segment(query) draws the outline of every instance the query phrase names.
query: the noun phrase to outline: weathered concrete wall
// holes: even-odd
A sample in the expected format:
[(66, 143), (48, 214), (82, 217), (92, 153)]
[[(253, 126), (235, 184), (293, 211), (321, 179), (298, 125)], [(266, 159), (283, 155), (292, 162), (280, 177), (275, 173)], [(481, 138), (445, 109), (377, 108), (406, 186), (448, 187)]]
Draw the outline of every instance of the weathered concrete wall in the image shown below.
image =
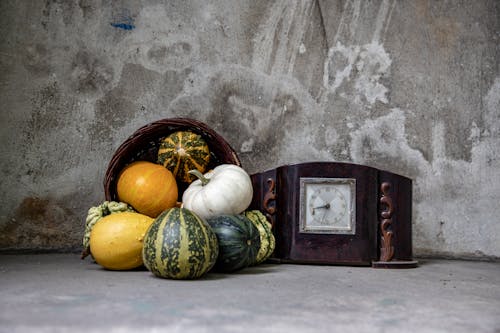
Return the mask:
[(499, 63), (500, 6), (498, 1), (398, 1), (394, 0), (211, 1), (23, 1), (0, 1), (0, 30), (1, 169), (0, 249), (78, 249), (87, 208), (103, 200), (102, 180), (109, 158), (121, 142), (140, 126), (158, 119), (179, 116), (198, 118), (219, 132), (237, 151), (247, 171), (253, 173), (284, 164), (319, 160), (361, 163), (402, 174), (414, 179), (414, 246), (416, 255), (500, 256), (500, 86)]

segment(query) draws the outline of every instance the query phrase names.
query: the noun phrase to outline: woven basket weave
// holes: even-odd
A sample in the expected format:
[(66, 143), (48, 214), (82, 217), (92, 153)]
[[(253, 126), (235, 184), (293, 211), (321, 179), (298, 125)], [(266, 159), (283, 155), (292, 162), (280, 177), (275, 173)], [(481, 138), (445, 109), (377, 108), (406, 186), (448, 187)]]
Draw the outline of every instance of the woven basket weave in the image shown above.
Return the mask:
[[(196, 133), (202, 136), (207, 143), (211, 154), (211, 159), (208, 169), (211, 169), (216, 166), (222, 164), (234, 164), (240, 166), (242, 165), (234, 149), (220, 135), (203, 123), (194, 119), (184, 118), (168, 118), (153, 122), (142, 127), (136, 131), (118, 147), (111, 159), (105, 174), (104, 187), (106, 200), (111, 201), (117, 201), (116, 183), (120, 172), (127, 165), (135, 161), (148, 161), (156, 163), (158, 150), (161, 139), (176, 131), (188, 130)], [(179, 199), (187, 184), (178, 184), (179, 188)]]

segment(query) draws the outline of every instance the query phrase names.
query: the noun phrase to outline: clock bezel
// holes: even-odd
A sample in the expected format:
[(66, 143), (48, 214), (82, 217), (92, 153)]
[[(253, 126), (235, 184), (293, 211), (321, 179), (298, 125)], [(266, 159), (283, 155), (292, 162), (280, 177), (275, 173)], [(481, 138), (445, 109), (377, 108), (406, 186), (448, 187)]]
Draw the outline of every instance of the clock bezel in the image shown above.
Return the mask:
[[(356, 235), (356, 178), (320, 177), (300, 177), (299, 180), (300, 184), (299, 227), (299, 233), (310, 234), (351, 235)], [(339, 227), (331, 224), (323, 226), (313, 226), (308, 224), (307, 217), (308, 204), (307, 189), (308, 186), (322, 186), (320, 185), (331, 186), (342, 186), (347, 185), (349, 188), (349, 200), (347, 209), (348, 217), (348, 227), (342, 226)]]

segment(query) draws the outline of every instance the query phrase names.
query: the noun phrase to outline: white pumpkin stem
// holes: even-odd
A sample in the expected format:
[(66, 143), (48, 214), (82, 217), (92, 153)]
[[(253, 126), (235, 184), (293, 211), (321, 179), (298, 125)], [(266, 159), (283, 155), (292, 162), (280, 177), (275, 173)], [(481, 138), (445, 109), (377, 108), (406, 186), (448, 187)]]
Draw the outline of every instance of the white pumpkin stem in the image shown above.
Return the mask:
[(193, 175), (195, 176), (201, 181), (202, 185), (203, 186), (207, 185), (210, 181), (210, 179), (205, 177), (204, 176), (202, 173), (195, 169), (193, 170), (188, 171), (188, 173)]

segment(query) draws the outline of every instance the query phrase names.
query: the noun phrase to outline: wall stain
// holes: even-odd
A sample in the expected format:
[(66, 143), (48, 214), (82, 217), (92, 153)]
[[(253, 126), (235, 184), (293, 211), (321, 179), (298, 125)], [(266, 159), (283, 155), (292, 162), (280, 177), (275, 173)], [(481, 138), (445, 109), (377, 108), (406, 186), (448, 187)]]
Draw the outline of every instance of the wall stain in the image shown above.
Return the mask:
[(49, 53), (46, 45), (42, 43), (34, 43), (36, 44), (26, 46), (23, 64), (25, 68), (33, 74), (37, 76), (46, 76), (50, 74), (50, 68)]
[(61, 85), (58, 81), (48, 82), (45, 86), (37, 88), (31, 99), (31, 110), (27, 118), (18, 129), (24, 139), (17, 143), (19, 166), (18, 172), (20, 176), (30, 176), (23, 178), (23, 184), (35, 187), (46, 183), (46, 178), (54, 179), (80, 163), (79, 155), (75, 151), (75, 144), (81, 144), (81, 139), (79, 125), (74, 123), (76, 102), (72, 96), (68, 96), (61, 91)]
[(93, 16), (99, 4), (96, 0), (80, 0), (78, 1), (78, 5), (82, 11), (82, 15), (84, 19), (87, 19)]
[[(169, 70), (162, 74), (145, 68), (141, 65), (128, 63), (123, 68), (118, 85), (105, 94), (102, 98), (98, 99), (95, 104), (95, 121), (91, 123), (88, 130), (93, 145), (99, 145), (114, 142), (114, 138), (115, 132), (135, 119), (138, 115), (151, 108), (144, 107), (144, 104), (157, 103), (161, 105), (168, 105), (171, 101), (182, 89), (184, 80), (190, 73), (191, 69), (185, 69), (178, 71)], [(151, 99), (151, 92), (156, 92), (163, 91), (155, 97), (153, 102)], [(148, 112), (158, 112), (158, 110), (152, 110)]]
[(147, 53), (147, 57), (152, 61), (160, 65), (172, 60), (172, 58), (181, 58), (190, 57), (192, 50), (192, 46), (188, 43), (183, 41), (179, 41), (173, 43), (169, 45), (165, 45), (155, 44), (149, 49)]
[(94, 55), (89, 52), (84, 50), (78, 51), (73, 60), (71, 66), (72, 70), (71, 75), (75, 90), (80, 93), (89, 94), (102, 92), (107, 90), (113, 79), (114, 74), (112, 68), (103, 61), (101, 57)]
[(58, 16), (62, 16), (63, 23), (67, 26), (74, 24), (75, 20), (75, 16), (79, 11), (77, 6), (74, 1), (57, 0), (48, 0), (45, 2), (45, 6), (42, 12), (44, 17), (41, 22), (43, 27), (48, 31), (48, 25), (53, 21), (57, 21), (54, 19)]
[(53, 116), (61, 102), (61, 97), (58, 82), (52, 82), (38, 91), (34, 96), (31, 101), (33, 105), (33, 111), (25, 126), (24, 133), (26, 140), (24, 147), (28, 148), (33, 145), (37, 144), (40, 136), (47, 132), (59, 127), (61, 118)]
[[(302, 113), (304, 108), (296, 95), (288, 88), (279, 84), (266, 81), (265, 76), (256, 75), (242, 68), (235, 68), (229, 73), (218, 73), (209, 79), (208, 90), (204, 94), (208, 95), (208, 102), (210, 106), (208, 110), (207, 121), (215, 130), (223, 135), (235, 148), (249, 170), (260, 170), (263, 166), (256, 161), (265, 161), (269, 164), (275, 164), (284, 153), (280, 148), (290, 143), (287, 138), (288, 133), (295, 132), (299, 126), (304, 128), (308, 125), (304, 121)], [(226, 117), (231, 113), (233, 117)]]
[(439, 227), (438, 225), (439, 230), (437, 234), (436, 235), (436, 241), (442, 244), (445, 243), (446, 240), (444, 236), (444, 228), (445, 222), (441, 220), (440, 222), (439, 220)]
[(439, 52), (446, 57), (455, 51), (455, 44), (457, 43), (460, 32), (459, 22), (457, 22), (448, 15), (450, 9), (446, 5), (437, 3), (421, 1), (415, 3), (416, 12), (421, 19), (422, 22), (425, 22), (427, 41)]
[(70, 245), (78, 244), (81, 231), (76, 230), (72, 222), (75, 218), (73, 211), (51, 198), (45, 197), (25, 197), (18, 206), (9, 220), (5, 223), (0, 225), (0, 248), (12, 248), (23, 249), (66, 248)]

